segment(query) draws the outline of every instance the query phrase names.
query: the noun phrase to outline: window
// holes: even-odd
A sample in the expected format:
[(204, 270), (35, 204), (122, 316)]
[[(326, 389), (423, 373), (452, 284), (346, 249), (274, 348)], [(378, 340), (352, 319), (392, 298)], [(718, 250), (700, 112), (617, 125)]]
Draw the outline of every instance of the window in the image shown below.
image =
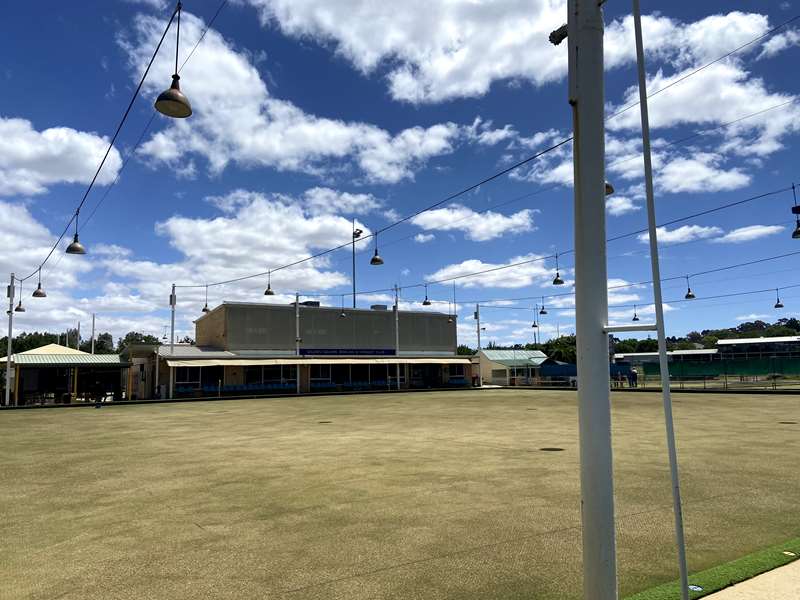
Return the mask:
[(269, 383), (277, 383), (281, 382), (281, 365), (268, 365), (263, 367), (263, 381)]
[(331, 370), (330, 365), (311, 365), (310, 370), (310, 377), (311, 381), (330, 381), (331, 377)]
[(505, 379), (507, 375), (507, 371), (504, 369), (494, 369), (491, 371), (491, 375), (492, 379)]
[(262, 367), (258, 366), (248, 366), (244, 368), (244, 380), (246, 384), (262, 384)]
[(178, 385), (190, 385), (199, 386), (201, 379), (201, 367), (177, 367), (175, 374), (175, 383)]
[(297, 380), (297, 365), (281, 365), (281, 377), (284, 382), (293, 381)]
[(465, 374), (465, 365), (461, 364), (451, 364), (449, 368), (449, 378), (463, 378)]

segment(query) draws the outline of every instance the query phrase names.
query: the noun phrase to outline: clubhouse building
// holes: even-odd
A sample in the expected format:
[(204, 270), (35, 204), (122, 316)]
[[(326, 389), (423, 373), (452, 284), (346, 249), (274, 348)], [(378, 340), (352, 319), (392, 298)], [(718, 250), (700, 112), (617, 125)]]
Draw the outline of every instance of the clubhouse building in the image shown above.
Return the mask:
[(456, 319), (454, 315), (425, 311), (397, 311), (384, 305), (376, 305), (369, 309), (322, 307), (315, 301), (286, 305), (256, 303), (224, 302), (196, 320), (196, 344), (132, 345), (123, 352), (122, 359), (131, 365), (128, 398), (133, 399), (232, 396), (297, 393), (466, 387), (472, 384), (471, 358), (457, 356)]

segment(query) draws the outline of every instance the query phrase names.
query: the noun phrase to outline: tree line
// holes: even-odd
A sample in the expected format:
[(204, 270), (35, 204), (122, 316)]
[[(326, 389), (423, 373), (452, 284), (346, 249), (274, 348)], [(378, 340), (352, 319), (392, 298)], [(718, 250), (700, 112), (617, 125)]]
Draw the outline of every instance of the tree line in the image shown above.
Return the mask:
[[(37, 348), (49, 344), (58, 344), (75, 348), (75, 343), (78, 338), (78, 332), (76, 328), (72, 328), (63, 333), (37, 332), (24, 332), (12, 338), (12, 353), (18, 353)], [(159, 345), (163, 342), (155, 336), (133, 331), (120, 338), (115, 346), (113, 335), (107, 332), (98, 334), (95, 339), (95, 354), (118, 354), (127, 346), (134, 343), (151, 344)], [(92, 344), (90, 339), (81, 338), (78, 349), (85, 352), (91, 352)], [(0, 357), (5, 357), (7, 349), (7, 335), (0, 339)], [(178, 342), (194, 344), (194, 340), (187, 335)]]

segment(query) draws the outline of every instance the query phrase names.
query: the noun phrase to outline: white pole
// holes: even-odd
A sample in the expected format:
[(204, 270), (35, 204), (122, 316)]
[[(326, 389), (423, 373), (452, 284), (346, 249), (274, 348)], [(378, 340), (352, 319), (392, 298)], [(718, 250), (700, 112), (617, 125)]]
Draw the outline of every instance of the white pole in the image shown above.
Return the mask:
[(675, 536), (677, 549), (681, 587), (681, 598), (685, 600), (689, 598), (688, 577), (677, 454), (674, 428), (663, 310), (653, 184), (647, 94), (639, 0), (633, 0), (633, 13), (635, 32), (642, 132), (649, 239), (659, 357), (663, 404), (672, 489)]
[(170, 338), (170, 354), (174, 356), (175, 330), (175, 321), (176, 299), (176, 286), (173, 282), (170, 298), (171, 315)]
[[(298, 358), (300, 355), (300, 345), (301, 341), (300, 332), (300, 312), (299, 293), (296, 293), (295, 304), (295, 318), (296, 324), (295, 331), (296, 329), (295, 353)], [(298, 361), (296, 365), (296, 393), (299, 394), (301, 390), (300, 379), (301, 366)]]
[(8, 289), (9, 306), (8, 313), (8, 327), (7, 342), (6, 365), (5, 395), (4, 406), (10, 406), (11, 361), (12, 351), (13, 322), (15, 287), (15, 273), (10, 273), (10, 283)]
[(481, 352), (481, 330), (479, 304), (476, 304), (476, 308), (475, 315), (477, 326), (476, 333), (477, 331), (477, 343), (478, 365), (478, 382), (479, 386), (482, 386), (482, 372), (480, 352)]
[(581, 494), (583, 535), (584, 597), (588, 600), (617, 600), (615, 524), (608, 353), (608, 337), (604, 330), (608, 316), (605, 220), (603, 16), (598, 0), (569, 0), (568, 39), (570, 51), (570, 103), (573, 107), (574, 142), (573, 149), (575, 200), (575, 277)]
[(80, 350), (79, 349), (81, 336), (80, 335), (80, 321), (78, 321), (76, 335), (76, 349)]
[(95, 315), (93, 312), (92, 316), (92, 320), (91, 341), (91, 354), (95, 354)]
[(399, 290), (396, 283), (394, 287), (395, 295), (395, 303), (394, 307), (395, 319), (395, 350), (398, 361), (396, 367), (396, 388), (400, 391), (400, 361), (399, 363), (400, 355), (399, 328)]

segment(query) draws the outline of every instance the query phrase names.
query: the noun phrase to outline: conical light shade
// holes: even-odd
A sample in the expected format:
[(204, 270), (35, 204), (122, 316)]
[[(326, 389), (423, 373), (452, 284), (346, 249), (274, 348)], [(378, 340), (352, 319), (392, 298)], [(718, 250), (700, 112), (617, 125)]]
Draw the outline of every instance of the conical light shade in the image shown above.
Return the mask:
[(271, 284), (268, 284), (268, 286), (265, 291), (264, 294), (266, 296), (273, 296), (275, 291), (271, 290)]
[(535, 322), (534, 322), (531, 327), (534, 328), (538, 328), (538, 324)]
[(16, 312), (26, 312), (26, 310), (22, 304), (22, 301), (20, 300), (18, 305), (17, 306), (14, 310)]
[(685, 296), (685, 299), (695, 299), (696, 297), (694, 293), (692, 292), (691, 288), (689, 288)]
[(778, 299), (779, 300), (775, 303), (774, 308), (779, 309), (784, 307), (783, 303)]
[(800, 220), (797, 220), (796, 225), (796, 227), (792, 234), (792, 238), (795, 239), (800, 239)]
[(170, 88), (160, 94), (155, 103), (156, 110), (166, 116), (174, 118), (184, 118), (189, 117), (192, 113), (192, 109), (188, 98), (181, 92), (179, 81), (180, 77), (177, 73), (172, 76), (173, 81)]
[(370, 263), (371, 265), (378, 266), (383, 265), (384, 263), (383, 259), (379, 256), (377, 248), (375, 250), (374, 256), (371, 258)]
[(68, 254), (82, 255), (86, 254), (86, 250), (79, 240), (77, 231), (74, 236), (73, 242), (69, 244), (66, 250), (67, 255)]
[(637, 322), (635, 321), (639, 321), (639, 318), (637, 314), (634, 314), (633, 319), (632, 317), (632, 321)]
[(32, 293), (32, 297), (37, 298), (43, 298), (47, 296), (46, 292), (45, 292), (41, 286), (41, 283), (39, 283), (37, 289)]
[(343, 309), (339, 316), (341, 318), (346, 318), (347, 315), (346, 314), (344, 311)]
[(430, 300), (426, 297), (422, 303), (423, 306), (430, 306), (431, 304)]
[(608, 182), (605, 182), (605, 195), (608, 196), (613, 194), (615, 190), (612, 184)]
[(563, 285), (564, 283), (563, 278), (562, 280), (559, 273), (557, 270), (556, 276), (553, 281), (553, 285)]
[(202, 310), (203, 313), (207, 313), (211, 311), (210, 310), (207, 304), (205, 304)]
[(544, 315), (549, 314), (543, 306), (539, 312), (540, 315)]

